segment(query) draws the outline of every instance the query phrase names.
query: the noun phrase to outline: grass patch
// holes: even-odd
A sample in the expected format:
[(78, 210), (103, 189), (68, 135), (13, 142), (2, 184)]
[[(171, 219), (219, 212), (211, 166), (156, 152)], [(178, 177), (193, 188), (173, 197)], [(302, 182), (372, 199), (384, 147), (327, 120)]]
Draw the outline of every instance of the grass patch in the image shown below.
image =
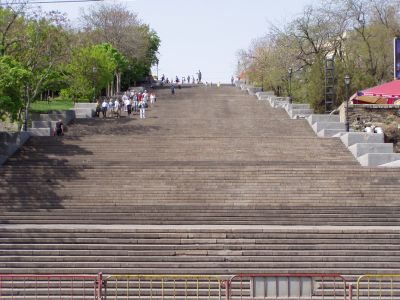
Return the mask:
[(49, 102), (47, 101), (36, 101), (31, 104), (31, 112), (44, 113), (48, 113), (49, 111), (56, 110), (68, 110), (73, 108), (74, 104), (72, 100), (56, 100), (56, 99)]

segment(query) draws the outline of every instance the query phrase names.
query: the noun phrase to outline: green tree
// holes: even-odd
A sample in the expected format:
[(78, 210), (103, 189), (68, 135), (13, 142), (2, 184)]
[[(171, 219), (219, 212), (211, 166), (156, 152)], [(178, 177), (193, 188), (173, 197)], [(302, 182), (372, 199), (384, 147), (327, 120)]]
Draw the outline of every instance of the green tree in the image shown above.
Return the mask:
[(109, 45), (102, 44), (76, 50), (73, 54), (71, 62), (67, 67), (69, 87), (62, 91), (63, 95), (70, 97), (76, 101), (86, 101), (95, 97), (113, 80), (115, 72), (118, 68), (123, 66), (124, 60), (122, 55)]
[(30, 72), (23, 67), (20, 63), (8, 56), (1, 56), (0, 61), (0, 119), (10, 118), (11, 120), (15, 120), (17, 116), (19, 110), (23, 105), (23, 94), (24, 82), (29, 80), (31, 76)]

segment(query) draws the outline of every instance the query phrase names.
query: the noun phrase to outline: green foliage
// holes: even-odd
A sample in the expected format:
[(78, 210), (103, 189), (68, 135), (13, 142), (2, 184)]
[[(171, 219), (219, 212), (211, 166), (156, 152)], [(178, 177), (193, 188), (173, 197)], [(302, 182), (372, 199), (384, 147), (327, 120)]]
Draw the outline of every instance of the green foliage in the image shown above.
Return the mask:
[(124, 59), (114, 48), (107, 44), (102, 44), (93, 46), (82, 48), (74, 52), (71, 62), (67, 67), (69, 75), (68, 81), (69, 87), (61, 91), (62, 96), (71, 98), (77, 101), (86, 101), (92, 99), (94, 95), (97, 96), (101, 90), (107, 86), (113, 79), (114, 73), (118, 67), (123, 67)]
[(31, 77), (31, 73), (27, 70), (19, 63), (15, 60), (8, 56), (0, 57), (0, 119), (4, 119), (8, 116), (12, 121), (16, 118), (18, 110), (22, 107), (23, 103), (22, 99), (23, 97), (22, 93), (23, 89), (23, 82), (27, 80)]
[[(147, 25), (141, 23), (135, 13), (127, 11), (122, 5), (116, 4), (104, 5), (102, 9), (94, 12), (95, 19), (87, 18), (85, 19), (95, 21), (78, 31), (71, 30), (65, 16), (56, 12), (33, 14), (25, 14), (24, 5), (11, 8), (0, 7), (0, 118), (16, 118), (25, 106), (28, 112), (31, 104), (40, 99), (44, 92), (50, 91), (56, 94), (60, 94), (63, 99), (72, 99), (76, 101), (87, 101), (92, 99), (94, 95), (100, 95), (107, 85), (122, 74), (122, 82), (139, 81), (148, 76), (151, 67), (157, 60), (157, 56), (160, 40), (156, 33)], [(33, 104), (34, 108), (39, 104)]]

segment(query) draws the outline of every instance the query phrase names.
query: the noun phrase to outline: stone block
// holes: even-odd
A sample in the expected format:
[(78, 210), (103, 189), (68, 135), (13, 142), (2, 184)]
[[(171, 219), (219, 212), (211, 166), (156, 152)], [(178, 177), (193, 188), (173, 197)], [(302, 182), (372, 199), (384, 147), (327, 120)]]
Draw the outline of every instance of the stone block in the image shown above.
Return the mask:
[(269, 101), (271, 106), (271, 107), (276, 108), (285, 108), (288, 104), (289, 99), (286, 97), (270, 97)]
[(40, 114), (38, 118), (34, 121), (57, 121), (61, 119), (64, 123), (65, 124), (69, 124), (75, 117), (75, 111), (73, 110), (67, 110), (69, 111), (65, 111), (58, 113), (44, 114)]
[(57, 121), (32, 121), (32, 128), (54, 128), (56, 125)]
[(357, 143), (347, 148), (350, 150), (350, 151), (356, 158), (369, 153), (393, 153), (393, 144), (391, 143)]
[(339, 129), (321, 129), (317, 134), (318, 137), (323, 138), (330, 138), (334, 137), (339, 134), (343, 132), (343, 130)]
[(316, 122), (340, 122), (340, 119), (338, 115), (317, 114), (316, 114), (311, 114), (307, 119), (307, 120), (311, 126)]
[(75, 109), (75, 117), (78, 119), (87, 118), (91, 118), (95, 116), (95, 109), (89, 109), (83, 108), (81, 109)]
[(52, 130), (50, 127), (48, 128), (29, 128), (28, 131), (32, 136), (51, 136)]
[(299, 109), (309, 110), (311, 109), (309, 104), (303, 104), (293, 103), (288, 105), (288, 110), (292, 110)]
[(307, 117), (313, 113), (313, 110), (311, 109), (290, 109), (289, 108), (288, 113), (291, 119), (298, 118), (305, 118)]
[(392, 168), (400, 168), (400, 160), (396, 160), (396, 161), (391, 162), (380, 165), (379, 166), (379, 167)]
[(76, 110), (77, 109), (95, 109), (96, 107), (96, 103), (75, 103), (74, 109)]
[(256, 95), (257, 92), (261, 92), (261, 88), (257, 87), (248, 87), (247, 90), (250, 96), (251, 95)]
[(382, 134), (373, 133), (355, 132), (350, 132), (345, 134), (340, 137), (342, 142), (348, 147), (357, 143), (384, 143), (384, 135)]
[(259, 100), (268, 100), (269, 95), (270, 96), (274, 96), (274, 92), (272, 91), (269, 91), (265, 92), (257, 92), (256, 95)]
[(357, 159), (362, 166), (369, 167), (375, 167), (395, 161), (400, 160), (400, 153), (369, 153), (361, 156), (357, 158)]
[(317, 133), (323, 129), (334, 129), (340, 131), (345, 131), (345, 124), (337, 122), (315, 122), (312, 126), (313, 129), (315, 133)]

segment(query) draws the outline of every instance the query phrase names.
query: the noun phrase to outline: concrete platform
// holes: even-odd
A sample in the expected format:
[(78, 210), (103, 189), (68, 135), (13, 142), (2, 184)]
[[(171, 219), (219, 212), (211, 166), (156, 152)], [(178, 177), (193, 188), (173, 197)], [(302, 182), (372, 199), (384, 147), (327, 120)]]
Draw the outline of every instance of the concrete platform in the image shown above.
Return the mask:
[(337, 135), (343, 132), (343, 130), (339, 129), (323, 129), (317, 133), (317, 136), (321, 138), (333, 138)]
[(295, 103), (291, 103), (293, 104), (289, 104), (287, 108), (288, 111), (296, 109), (307, 109), (307, 110), (311, 109), (309, 104)]
[(336, 122), (316, 122), (312, 125), (312, 129), (313, 129), (315, 133), (317, 133), (324, 129), (334, 129), (340, 131), (345, 131), (345, 125), (344, 123)]
[(307, 120), (311, 126), (316, 122), (340, 122), (340, 117), (337, 115), (318, 114), (311, 114), (307, 119)]
[(357, 143), (384, 143), (384, 135), (382, 134), (372, 133), (354, 132), (350, 132), (345, 134), (340, 137), (342, 142), (348, 147)]
[(391, 143), (358, 143), (348, 147), (349, 150), (356, 158), (369, 153), (393, 153), (393, 144)]
[(357, 158), (357, 159), (362, 166), (369, 167), (376, 167), (398, 160), (400, 160), (400, 153), (368, 153)]
[(295, 118), (306, 118), (314, 112), (312, 109), (305, 109), (299, 108), (301, 109), (293, 108), (288, 110), (288, 115), (289, 113), (290, 118), (294, 119)]

